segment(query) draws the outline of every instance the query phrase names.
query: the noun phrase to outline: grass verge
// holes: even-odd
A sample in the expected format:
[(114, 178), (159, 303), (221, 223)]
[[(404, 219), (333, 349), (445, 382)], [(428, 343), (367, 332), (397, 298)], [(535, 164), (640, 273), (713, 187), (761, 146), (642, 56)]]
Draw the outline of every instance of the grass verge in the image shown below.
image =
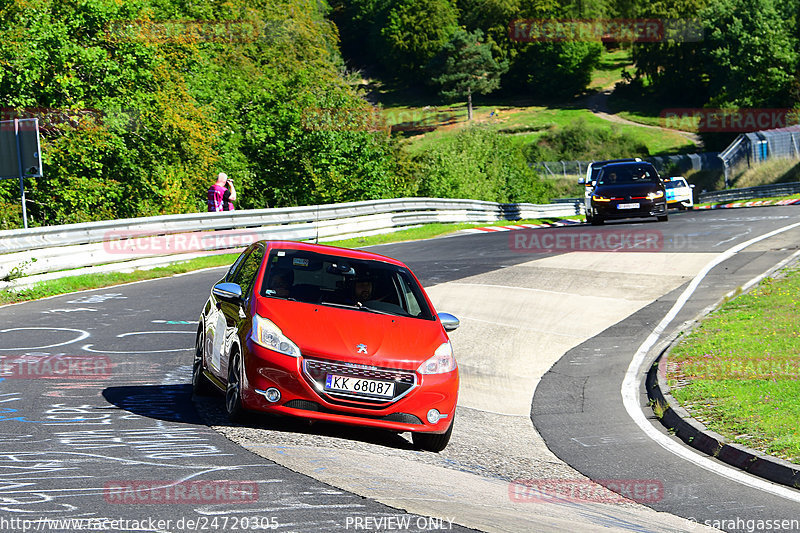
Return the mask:
[(165, 277), (205, 268), (228, 265), (235, 260), (238, 254), (225, 254), (191, 259), (166, 266), (143, 270), (135, 270), (131, 272), (111, 272), (105, 273), (83, 274), (41, 282), (31, 287), (22, 289), (17, 291), (6, 288), (0, 291), (0, 305), (43, 298), (83, 290), (99, 288), (150, 279)]
[[(43, 298), (78, 291), (104, 287), (144, 280), (166, 277), (206, 268), (231, 265), (238, 255), (234, 253), (195, 258), (162, 267), (128, 272), (117, 272), (75, 275), (54, 280), (40, 282), (34, 286), (18, 290), (4, 289), (0, 290), (0, 305)], [(475, 224), (430, 224), (397, 232), (323, 243), (348, 248), (355, 248), (388, 243), (431, 238), (448, 234), (464, 229), (482, 226), (501, 225), (527, 223), (532, 224), (552, 222), (561, 219), (533, 219), (516, 221), (501, 221), (493, 223)], [(568, 217), (579, 221), (584, 217)]]
[(673, 348), (667, 364), (667, 377), (673, 396), (696, 418), (728, 440), (800, 464), (800, 359), (797, 348), (800, 335), (800, 316), (797, 312), (800, 289), (800, 269), (794, 267), (775, 278), (767, 278), (755, 289), (728, 302), (708, 317), (682, 342)]
[(800, 163), (795, 159), (774, 158), (765, 162), (753, 165), (751, 168), (742, 169), (742, 171), (734, 176), (731, 181), (731, 187), (736, 188), (743, 188), (771, 184), (795, 182), (800, 180)]

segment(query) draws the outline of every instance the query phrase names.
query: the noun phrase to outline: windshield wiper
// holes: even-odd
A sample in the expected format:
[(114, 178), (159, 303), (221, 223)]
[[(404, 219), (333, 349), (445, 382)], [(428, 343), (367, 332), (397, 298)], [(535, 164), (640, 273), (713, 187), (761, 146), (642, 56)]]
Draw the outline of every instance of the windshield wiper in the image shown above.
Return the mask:
[(330, 306), (340, 308), (359, 310), (364, 306), (359, 303), (355, 304), (345, 304), (343, 303), (324, 301), (325, 300), (318, 302), (322, 305)]
[(378, 314), (394, 316), (402, 316), (397, 314), (384, 311), (376, 309), (366, 306), (360, 302), (356, 302), (355, 304), (346, 304), (334, 302), (321, 301), (320, 304), (334, 307), (348, 309), (364, 311), (373, 313)]

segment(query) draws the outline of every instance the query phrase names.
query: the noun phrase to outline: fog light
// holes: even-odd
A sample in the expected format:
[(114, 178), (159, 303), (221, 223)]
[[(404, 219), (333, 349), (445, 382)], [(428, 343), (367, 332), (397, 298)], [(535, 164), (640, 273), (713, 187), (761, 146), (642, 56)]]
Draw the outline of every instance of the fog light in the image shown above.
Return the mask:
[(427, 416), (427, 421), (431, 424), (437, 424), (441, 416), (439, 411), (436, 409), (432, 409), (428, 411)]
[(256, 389), (258, 390), (254, 391), (264, 396), (269, 402), (273, 403), (278, 402), (281, 398), (281, 393), (277, 388), (271, 387), (265, 391)]

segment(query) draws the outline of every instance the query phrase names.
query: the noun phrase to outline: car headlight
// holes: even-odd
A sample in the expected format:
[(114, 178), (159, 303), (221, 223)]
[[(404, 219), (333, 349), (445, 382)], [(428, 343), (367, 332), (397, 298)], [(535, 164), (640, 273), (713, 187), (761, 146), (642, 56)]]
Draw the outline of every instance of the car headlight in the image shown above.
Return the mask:
[(278, 326), (271, 321), (258, 315), (254, 316), (251, 338), (255, 343), (268, 349), (293, 357), (299, 357), (300, 351), (296, 344), (286, 337), (282, 332)]
[(611, 200), (610, 198), (602, 197), (604, 196), (595, 195), (591, 197), (594, 201), (603, 202), (610, 202)]
[(664, 197), (664, 192), (662, 191), (654, 191), (656, 192), (652, 192), (648, 193), (647, 198), (649, 200), (653, 200)]
[(456, 369), (457, 365), (450, 342), (445, 342), (437, 348), (432, 357), (420, 365), (417, 371), (421, 374), (440, 374), (450, 372)]

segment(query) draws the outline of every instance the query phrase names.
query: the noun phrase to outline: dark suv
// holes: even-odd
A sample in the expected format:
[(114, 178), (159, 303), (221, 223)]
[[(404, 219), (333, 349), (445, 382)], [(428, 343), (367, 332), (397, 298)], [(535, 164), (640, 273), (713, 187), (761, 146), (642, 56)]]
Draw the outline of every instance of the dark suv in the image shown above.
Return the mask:
[(665, 187), (654, 166), (646, 162), (610, 163), (603, 166), (590, 196), (586, 198), (586, 220), (594, 225), (604, 224), (605, 220), (656, 216), (658, 221), (668, 221)]

